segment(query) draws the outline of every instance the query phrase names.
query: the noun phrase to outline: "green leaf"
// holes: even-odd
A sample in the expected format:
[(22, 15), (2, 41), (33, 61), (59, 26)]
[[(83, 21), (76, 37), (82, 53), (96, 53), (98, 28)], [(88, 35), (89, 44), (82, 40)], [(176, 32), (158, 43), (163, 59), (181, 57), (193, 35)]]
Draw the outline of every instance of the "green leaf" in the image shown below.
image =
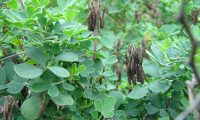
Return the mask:
[[(137, 108), (137, 104), (136, 100), (131, 100), (127, 103), (126, 107), (127, 105), (127, 111), (128, 115), (132, 116), (133, 117), (137, 117), (135, 116), (139, 115), (139, 109)], [(144, 108), (143, 106), (142, 108)]]
[(3, 13), (7, 16), (9, 21), (14, 23), (18, 23), (20, 26), (21, 28), (23, 25), (23, 24), (27, 18), (25, 14), (25, 13), (17, 11), (18, 10), (6, 10), (8, 9), (4, 10), (4, 12)]
[(61, 49), (59, 43), (54, 43), (52, 46), (51, 52), (55, 54), (56, 54), (60, 53)]
[(102, 63), (101, 59), (95, 59), (94, 62), (94, 66), (92, 67), (94, 67), (96, 71), (101, 71), (104, 67), (103, 63)]
[(146, 74), (150, 75), (154, 77), (159, 77), (160, 73), (159, 72), (160, 68), (158, 64), (156, 62), (152, 61), (144, 61), (143, 66), (145, 74)]
[(7, 87), (7, 85), (0, 85), (0, 90), (6, 89)]
[(66, 69), (62, 67), (56, 66), (51, 66), (53, 67), (48, 67), (48, 69), (56, 75), (60, 77), (65, 78), (70, 76), (70, 74), (67, 69)]
[(73, 1), (71, 0), (57, 0), (57, 3), (60, 8), (64, 9), (68, 6), (72, 5)]
[(109, 118), (114, 116), (114, 109), (115, 111), (114, 107), (116, 103), (116, 99), (115, 98), (110, 96), (111, 97), (107, 97), (104, 102), (104, 105), (102, 107), (102, 113), (105, 118)]
[(171, 84), (169, 81), (165, 80), (158, 80), (160, 81), (155, 81), (148, 85), (148, 88), (153, 92), (164, 92), (168, 90), (170, 88)]
[(52, 97), (55, 97), (59, 95), (59, 91), (57, 87), (54, 85), (52, 85), (48, 90), (48, 95)]
[(56, 59), (61, 61), (72, 62), (78, 61), (78, 56), (76, 54), (69, 52), (65, 53), (62, 53), (57, 56)]
[(49, 2), (49, 0), (32, 0), (33, 3), (37, 6), (46, 6)]
[(78, 73), (80, 73), (80, 74), (84, 72), (85, 72), (86, 68), (87, 67), (83, 64), (79, 66), (78, 69)]
[(171, 117), (174, 119), (178, 116), (179, 113), (177, 113), (179, 112), (174, 109), (170, 108), (168, 108), (168, 112), (169, 112)]
[(47, 59), (44, 54), (42, 50), (38, 48), (32, 47), (25, 51), (25, 54), (31, 58), (33, 60), (37, 62), (37, 63), (42, 65), (43, 66), (47, 65), (46, 64)]
[(124, 110), (117, 110), (115, 111), (114, 120), (127, 120), (127, 112)]
[(35, 78), (37, 79), (33, 79), (30, 84), (30, 90), (33, 92), (42, 92), (47, 90), (50, 86), (50, 81), (44, 80), (40, 78)]
[(99, 93), (96, 91), (95, 91), (91, 88), (87, 88), (84, 92), (84, 97), (90, 99), (90, 100), (94, 100), (98, 98), (99, 97)]
[(187, 98), (183, 97), (181, 98), (181, 102), (184, 107), (188, 107), (189, 105)]
[(105, 64), (110, 65), (111, 65), (117, 62), (118, 60), (116, 56), (117, 55), (113, 55), (111, 56), (107, 59)]
[(159, 63), (163, 63), (164, 61), (164, 57), (163, 53), (157, 45), (153, 44), (151, 47), (151, 49), (156, 58), (159, 62)]
[(66, 0), (57, 0), (57, 3), (60, 8), (64, 8), (66, 4)]
[(65, 18), (67, 22), (71, 22), (78, 14), (80, 11), (71, 9), (72, 8), (67, 8), (65, 12)]
[(44, 70), (35, 66), (29, 64), (23, 63), (24, 64), (19, 64), (14, 66), (14, 69), (17, 74), (18, 75), (23, 78), (31, 79), (36, 78), (42, 75), (44, 71)]
[(10, 1), (6, 2), (7, 6), (13, 9), (18, 9), (19, 7), (19, 6), (16, 0), (8, 0)]
[(6, 74), (7, 81), (8, 80), (12, 80), (15, 73), (14, 68), (14, 63), (10, 62), (6, 62), (4, 67)]
[(200, 36), (200, 29), (197, 25), (193, 25), (191, 26), (191, 30), (193, 34), (193, 35), (195, 38), (199, 38)]
[(6, 73), (4, 68), (0, 68), (0, 77), (1, 75), (0, 80), (0, 84), (5, 84), (7, 80), (6, 79)]
[(37, 12), (38, 8), (37, 8), (32, 5), (27, 5), (26, 7), (26, 11), (28, 16), (32, 16)]
[(92, 118), (96, 120), (97, 118), (98, 120), (99, 115), (97, 111), (93, 111), (89, 114), (91, 114)]
[(174, 24), (164, 24), (163, 26), (162, 24), (161, 30), (164, 30), (162, 31), (170, 35), (174, 35), (179, 33), (180, 31), (180, 29), (178, 25)]
[(200, 7), (200, 1), (198, 0), (193, 0), (194, 4), (193, 5), (198, 8)]
[(170, 118), (168, 117), (164, 117), (162, 118), (158, 118), (158, 120), (170, 120)]
[(29, 80), (30, 79), (26, 79), (21, 77), (16, 74), (15, 74), (12, 81), (17, 82), (22, 82), (23, 83)]
[(76, 115), (72, 116), (71, 120), (86, 120), (83, 116), (79, 115)]
[(169, 113), (165, 110), (164, 109), (160, 109), (160, 116), (163, 117), (170, 117)]
[(152, 105), (148, 104), (146, 106), (145, 104), (145, 108), (147, 112), (147, 113), (151, 115), (154, 114), (159, 111), (159, 108), (156, 107)]
[(123, 101), (123, 97), (121, 93), (116, 91), (111, 91), (109, 94), (109, 96), (115, 97), (116, 101), (115, 107), (116, 109), (121, 105)]
[(74, 103), (74, 101), (72, 97), (70, 97), (72, 96), (66, 93), (60, 93), (59, 96), (55, 97), (52, 97), (53, 102), (58, 105), (61, 106), (69, 105), (73, 105)]
[(40, 115), (39, 114), (41, 107), (41, 99), (37, 96), (33, 96), (35, 97), (32, 97), (24, 101), (20, 109), (23, 116), (28, 120), (34, 120), (38, 119)]
[(105, 118), (110, 118), (114, 116), (114, 111), (107, 111), (109, 112), (104, 112), (102, 113)]
[(32, 0), (32, 1), (35, 5), (40, 6), (40, 0)]
[(98, 99), (94, 101), (94, 105), (96, 110), (102, 113), (102, 114), (105, 118), (109, 118), (114, 116), (114, 109), (115, 111), (114, 107), (116, 102), (116, 99), (115, 98), (111, 96), (108, 96), (104, 99), (106, 100), (101, 101), (103, 100)]
[(148, 89), (146, 87), (140, 86), (135, 86), (132, 90), (128, 95), (129, 98), (134, 99), (139, 99), (144, 97), (144, 95), (145, 97), (148, 92)]
[(72, 85), (68, 83), (63, 83), (62, 86), (65, 90), (72, 91), (76, 88)]
[(103, 104), (102, 100), (98, 99), (94, 101), (94, 105), (96, 110), (100, 112), (102, 111), (102, 108)]
[(15, 82), (14, 81), (10, 82), (7, 86), (7, 91), (12, 94), (16, 94), (21, 92), (22, 88), (26, 85), (24, 83), (20, 82)]

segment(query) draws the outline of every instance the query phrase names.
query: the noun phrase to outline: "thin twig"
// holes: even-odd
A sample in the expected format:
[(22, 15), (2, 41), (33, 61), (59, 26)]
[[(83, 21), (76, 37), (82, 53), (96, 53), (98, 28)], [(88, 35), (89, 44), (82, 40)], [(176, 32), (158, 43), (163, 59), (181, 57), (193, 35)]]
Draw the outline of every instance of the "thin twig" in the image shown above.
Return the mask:
[(99, 27), (100, 13), (100, 0), (95, 0), (95, 10), (96, 16), (96, 20), (95, 24), (96, 22), (93, 34), (96, 35), (98, 35), (99, 31)]
[(14, 54), (1, 58), (0, 57), (0, 61), (3, 61), (14, 57), (18, 56), (22, 54), (24, 54), (24, 52), (20, 52), (15, 54)]
[[(101, 0), (94, 0), (95, 2), (94, 6), (95, 4), (95, 10), (96, 18), (94, 32), (93, 33), (95, 36), (99, 34), (99, 27), (100, 13), (101, 15), (100, 10), (100, 4)], [(96, 39), (94, 42), (94, 50), (93, 50), (95, 54), (97, 47), (97, 45), (98, 43)], [(93, 59), (95, 59), (96, 58), (94, 54)]]
[(198, 94), (194, 100), (194, 102), (183, 112), (175, 119), (178, 120), (184, 120), (184, 118), (186, 118), (188, 114), (192, 112), (200, 103), (200, 94)]
[(198, 42), (195, 37), (194, 37), (188, 24), (185, 19), (184, 9), (186, 4), (186, 0), (184, 0), (183, 3), (179, 17), (179, 20), (182, 24), (190, 38), (190, 40), (192, 47), (192, 52), (190, 58), (189, 64), (191, 67), (197, 80), (198, 80), (198, 83), (200, 83), (200, 78), (196, 67), (195, 64), (194, 56), (195, 56), (197, 48), (198, 48)]
[(19, 0), (20, 3), (23, 9), (25, 9), (25, 7), (23, 1), (24, 0)]
[(200, 83), (200, 79), (199, 74), (195, 65), (195, 56), (198, 46), (198, 41), (193, 35), (189, 25), (188, 24), (185, 18), (185, 11), (184, 11), (187, 0), (184, 0), (182, 6), (181, 11), (179, 15), (179, 20), (185, 29), (186, 31), (189, 36), (192, 47), (191, 56), (190, 55), (189, 65), (190, 65), (193, 72), (194, 73), (193, 76), (192, 80), (187, 82), (188, 90), (188, 94), (189, 98), (190, 106), (175, 119), (178, 120), (184, 120), (187, 115), (192, 112), (193, 112), (195, 119), (199, 120), (200, 118), (200, 113), (197, 107), (200, 103), (200, 95), (196, 96), (195, 93), (195, 89)]

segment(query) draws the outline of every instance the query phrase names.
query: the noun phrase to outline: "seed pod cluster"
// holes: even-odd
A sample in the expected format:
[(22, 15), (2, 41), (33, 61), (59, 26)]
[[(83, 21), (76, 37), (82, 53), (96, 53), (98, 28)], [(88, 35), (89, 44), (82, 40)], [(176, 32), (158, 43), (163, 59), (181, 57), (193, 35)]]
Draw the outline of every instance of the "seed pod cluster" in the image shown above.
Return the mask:
[(88, 30), (93, 31), (94, 31), (94, 30), (96, 23), (96, 17), (95, 4), (93, 0), (91, 0), (89, 6), (88, 10), (89, 9), (88, 19), (87, 17), (88, 26)]
[(95, 27), (97, 27), (96, 29), (98, 30), (99, 27), (102, 28), (104, 27), (104, 18), (106, 9), (103, 9), (102, 14), (101, 15), (100, 0), (91, 0), (88, 8), (89, 11), (87, 20), (88, 24), (88, 30), (93, 31), (95, 30)]
[(198, 8), (196, 11), (195, 9), (192, 13), (191, 20), (193, 24), (197, 24), (198, 22), (198, 18), (200, 10)]
[(104, 28), (104, 23), (105, 25), (104, 21), (104, 18), (106, 10), (107, 9), (104, 9), (102, 15), (100, 17), (100, 28)]
[(143, 61), (143, 59), (144, 49), (142, 48), (136, 48), (132, 43), (128, 49), (126, 58), (127, 72), (128, 80), (129, 84), (137, 84), (135, 83), (140, 82), (142, 84), (144, 83), (145, 77), (145, 76), (142, 65)]
[(122, 67), (121, 69), (120, 62), (121, 61), (120, 57), (121, 59), (120, 50), (122, 48), (122, 44), (123, 44), (121, 40), (118, 40), (114, 46), (115, 50), (114, 49), (114, 54), (117, 56), (118, 62), (114, 64), (114, 69), (118, 77), (118, 81), (121, 81), (121, 77), (123, 69)]

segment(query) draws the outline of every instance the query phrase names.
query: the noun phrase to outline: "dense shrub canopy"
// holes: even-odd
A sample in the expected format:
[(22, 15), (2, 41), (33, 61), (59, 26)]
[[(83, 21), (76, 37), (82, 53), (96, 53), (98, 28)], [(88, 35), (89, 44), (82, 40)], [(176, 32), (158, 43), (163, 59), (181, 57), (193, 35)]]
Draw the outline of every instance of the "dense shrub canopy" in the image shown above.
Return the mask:
[[(102, 120), (106, 119), (121, 120), (169, 120), (174, 119), (189, 106), (189, 95), (186, 82), (192, 80), (193, 68), (188, 65), (191, 55), (194, 56), (193, 62), (199, 72), (200, 65), (200, 51), (197, 47), (196, 54), (191, 54), (195, 47), (191, 43), (191, 36), (188, 36), (188, 30), (176, 19), (180, 15), (182, 2), (181, 0), (87, 0), (0, 0), (0, 119), (33, 120), (47, 120), (51, 119), (60, 120)], [(185, 5), (183, 13), (188, 26), (195, 39), (200, 39), (199, 10), (200, 4), (199, 0), (188, 0)], [(95, 14), (96, 7), (91, 4), (100, 1), (99, 12), (99, 16)], [(187, 120), (194, 120), (196, 116), (190, 113), (185, 116)], [(194, 92), (198, 93), (199, 89), (197, 87)]]

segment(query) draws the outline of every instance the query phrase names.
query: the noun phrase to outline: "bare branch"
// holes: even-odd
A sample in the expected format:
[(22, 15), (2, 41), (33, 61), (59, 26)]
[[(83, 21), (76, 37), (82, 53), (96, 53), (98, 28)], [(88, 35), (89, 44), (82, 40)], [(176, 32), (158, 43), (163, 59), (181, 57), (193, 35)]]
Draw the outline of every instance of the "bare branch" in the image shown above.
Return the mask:
[(24, 52), (20, 52), (15, 54), (14, 54), (1, 58), (0, 57), (0, 61), (3, 61), (8, 59), (13, 58), (22, 54), (24, 54)]
[(25, 9), (25, 6), (23, 0), (19, 0), (20, 3), (23, 9)]
[(191, 57), (190, 55), (189, 65), (190, 65), (193, 72), (194, 73), (193, 76), (192, 80), (187, 82), (188, 90), (188, 94), (189, 98), (190, 106), (175, 119), (178, 120), (184, 120), (187, 115), (192, 112), (193, 112), (195, 119), (198, 120), (200, 119), (200, 113), (197, 107), (200, 103), (200, 94), (196, 96), (195, 91), (195, 87), (197, 87), (200, 83), (200, 79), (199, 74), (195, 65), (195, 56), (198, 46), (198, 41), (193, 35), (189, 25), (188, 24), (185, 18), (185, 11), (184, 11), (187, 0), (184, 0), (182, 6), (181, 11), (178, 18), (181, 23), (185, 29), (190, 39), (190, 42), (192, 46)]
[(185, 19), (185, 14), (184, 9), (186, 4), (186, 0), (184, 0), (183, 3), (180, 14), (179, 13), (179, 18), (178, 18), (179, 20), (182, 24), (190, 38), (190, 40), (192, 47), (192, 52), (190, 58), (189, 64), (191, 67), (197, 80), (198, 80), (198, 83), (200, 83), (200, 79), (197, 69), (195, 65), (195, 61), (194, 59), (196, 52), (196, 51), (198, 47), (198, 42), (195, 37), (194, 37), (188, 24)]
[(186, 118), (189, 113), (190, 113), (195, 109), (197, 109), (195, 108), (199, 105), (200, 101), (200, 94), (198, 95), (197, 95), (192, 104), (183, 112), (175, 119), (178, 120), (184, 120), (184, 118)]

